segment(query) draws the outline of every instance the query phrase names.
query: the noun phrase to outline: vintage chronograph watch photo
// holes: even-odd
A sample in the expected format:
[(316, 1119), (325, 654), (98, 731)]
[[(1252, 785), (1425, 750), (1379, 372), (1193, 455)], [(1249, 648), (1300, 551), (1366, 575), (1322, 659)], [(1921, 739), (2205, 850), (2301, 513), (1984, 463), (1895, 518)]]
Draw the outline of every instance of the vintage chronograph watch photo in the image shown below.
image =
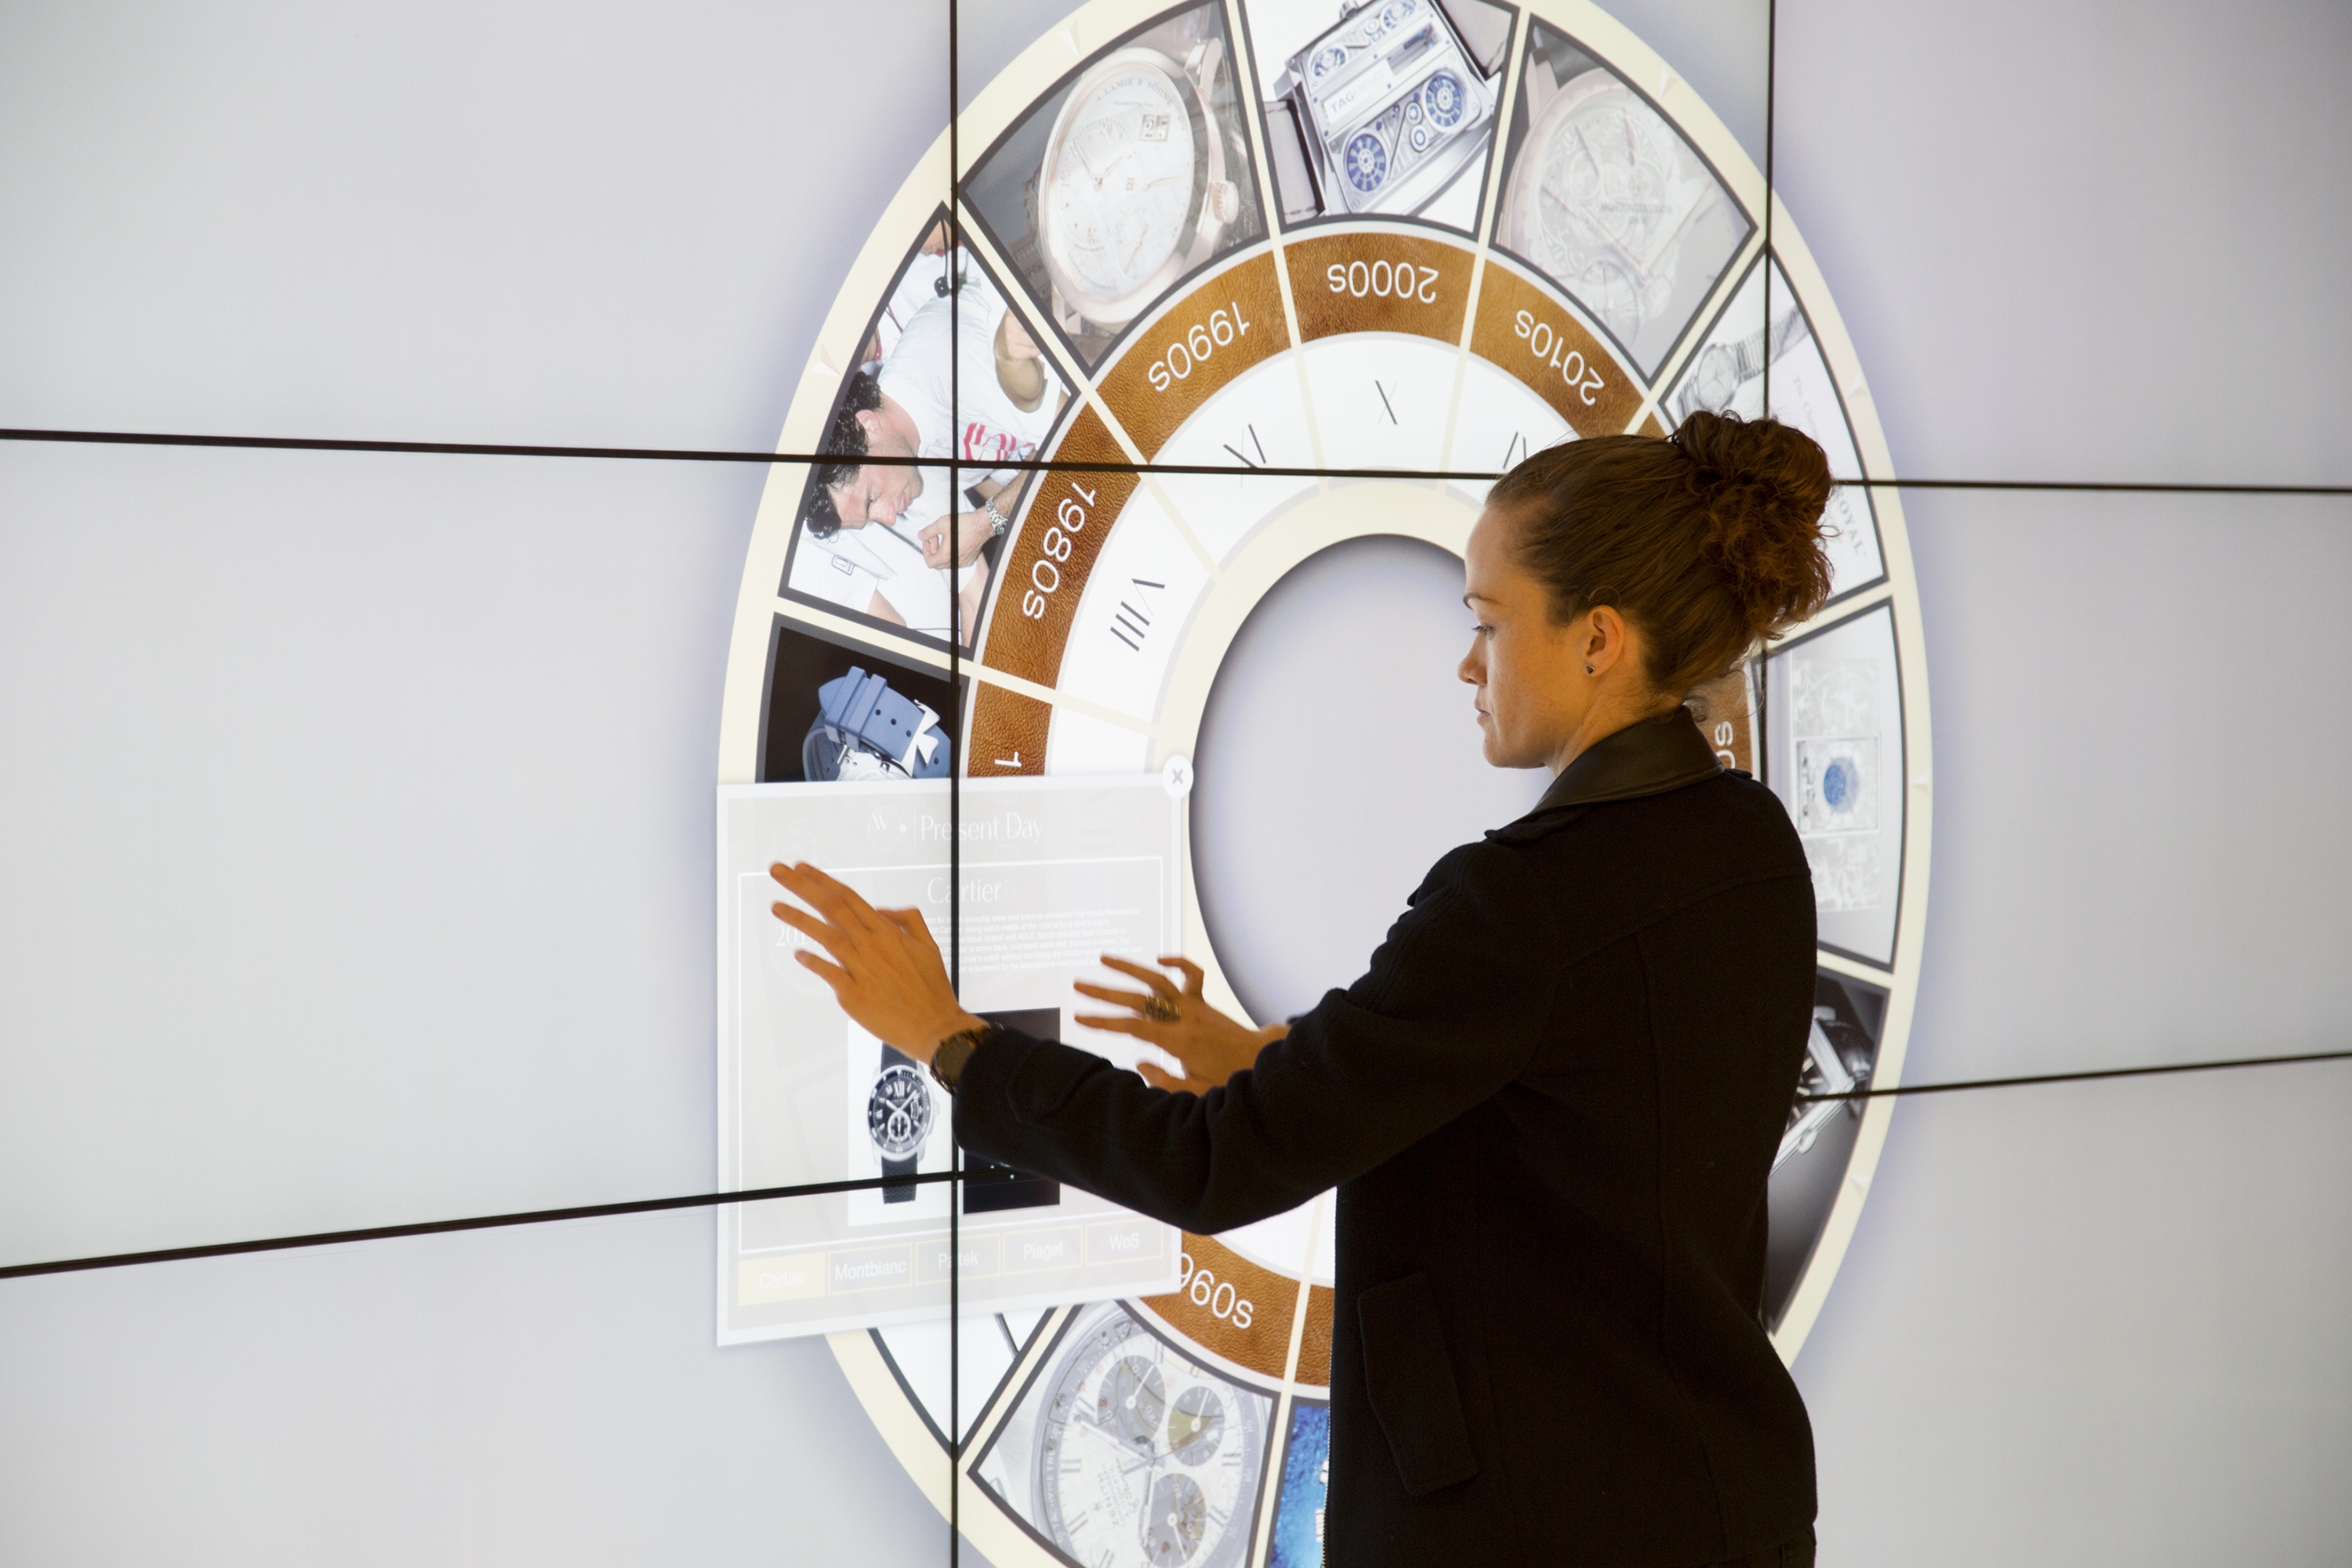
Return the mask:
[[(911, 789), (986, 778), (1156, 778), (1186, 805), (1180, 927), (1216, 1005), (1250, 1016), (1265, 965), (1236, 936), (1216, 854), (1258, 791), (1299, 791), (1381, 741), (1386, 694), (1342, 680), (1300, 697), (1354, 743), (1251, 757), (1238, 774), (1204, 742), (1220, 693), (1286, 679), (1254, 658), (1253, 616), (1321, 613), (1290, 589), (1366, 541), (1409, 541), (1423, 561), (1458, 556), (1495, 475), (1549, 445), (1631, 431), (1660, 436), (1694, 407), (1772, 414), (1813, 437), (1849, 481), (1894, 472), (1863, 366), (1793, 214), (1776, 208), (1765, 255), (1765, 183), (1756, 161), (1674, 68), (1602, 6), (1581, 3), (1217, 0), (1177, 7), (1095, 0), (1023, 50), (965, 112), (955, 170), (943, 135), (879, 217), (811, 350), (776, 449), (818, 452), (887, 303), (939, 258), (922, 242), (945, 216), (1071, 397), (976, 561), (986, 579), (951, 687), (946, 642), (793, 589), (785, 564), (816, 494), (810, 467), (774, 465), (747, 552), (723, 693), (719, 781), (759, 784), (810, 728), (783, 663), (795, 639), (817, 639), (925, 691), (937, 722), (905, 717), (953, 759), (945, 778), (906, 765)], [(1333, 1331), (1333, 1197), (1226, 1234), (1181, 1236), (1175, 1291), (833, 1333), (830, 1347), (863, 1409), (917, 1488), (999, 1568), (1294, 1563), (1317, 1536)], [(1813, 1333), (1869, 1194), (1895, 1102), (1803, 1099), (1899, 1085), (1918, 980), (1927, 897), (1932, 751), (1919, 605), (1898, 492), (1853, 483), (1829, 503), (1832, 597), (1811, 620), (1691, 702), (1718, 755), (1780, 795), (1811, 867), (1819, 923), (1813, 1031), (1771, 1178), (1765, 1328), (1790, 1361)], [(1055, 1225), (1073, 1193), (1041, 1183), (1015, 1207), (961, 1200), (964, 1236)], [(1459, 136), (1481, 150), (1452, 161), (1443, 221), (1397, 192)], [(869, 1132), (888, 1162), (892, 1111), (877, 1082)], [(1360, 195), (1294, 201), (1298, 172)], [(984, 952), (992, 927), (968, 909), (965, 953)], [(1021, 1002), (1072, 1029), (1066, 997)], [(1354, 973), (1291, 976), (1310, 996)], [(897, 729), (877, 750), (909, 758)]]
[(1117, 1303), (1086, 1309), (1075, 1319), (1053, 1359), (975, 1466), (982, 1484), (1007, 1505), (1030, 1514), (1039, 1532), (1073, 1561), (1237, 1567), (1247, 1560), (1272, 1402), (1265, 1394), (1217, 1376)]

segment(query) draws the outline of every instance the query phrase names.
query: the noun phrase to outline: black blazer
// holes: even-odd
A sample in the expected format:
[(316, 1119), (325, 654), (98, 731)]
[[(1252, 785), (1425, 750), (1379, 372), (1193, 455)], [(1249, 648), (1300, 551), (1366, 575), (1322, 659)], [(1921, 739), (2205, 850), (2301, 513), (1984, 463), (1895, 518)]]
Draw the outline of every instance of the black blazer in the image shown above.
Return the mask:
[(1779, 800), (1744, 773), (1726, 773), (1684, 710), (1608, 737), (1563, 771), (1534, 813), (1441, 858), (1353, 986), (1331, 993), (1225, 1086), (1201, 1095), (1160, 1091), (1087, 1052), (1017, 1035), (992, 1036), (964, 1065), (956, 1094), (956, 1133), (971, 1152), (1060, 1180), (1208, 1235), (1287, 1210), (1335, 1184), (1339, 1187), (1327, 1561), (1334, 1564), (1703, 1564), (1805, 1538), (1816, 1507), (1811, 1432), (1801, 1397), (1762, 1329), (1768, 1176), (1805, 1052), (1813, 994), (1814, 905), (1801, 842)]

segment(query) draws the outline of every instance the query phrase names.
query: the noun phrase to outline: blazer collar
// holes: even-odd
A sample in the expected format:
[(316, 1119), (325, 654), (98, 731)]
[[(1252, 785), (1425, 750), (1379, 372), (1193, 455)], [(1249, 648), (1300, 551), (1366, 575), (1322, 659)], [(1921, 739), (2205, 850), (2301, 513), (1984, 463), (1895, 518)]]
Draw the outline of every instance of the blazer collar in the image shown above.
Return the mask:
[(1709, 746), (1688, 709), (1679, 706), (1664, 715), (1628, 726), (1592, 744), (1559, 774), (1532, 812), (1487, 837), (1506, 842), (1522, 842), (1565, 826), (1590, 805), (1660, 795), (1712, 778), (1726, 771), (1715, 750)]

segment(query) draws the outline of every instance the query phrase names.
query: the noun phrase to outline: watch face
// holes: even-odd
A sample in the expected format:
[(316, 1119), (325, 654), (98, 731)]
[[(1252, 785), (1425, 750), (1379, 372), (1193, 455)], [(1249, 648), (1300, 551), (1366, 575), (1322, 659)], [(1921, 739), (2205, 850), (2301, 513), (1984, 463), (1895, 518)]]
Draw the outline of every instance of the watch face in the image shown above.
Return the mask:
[(875, 1145), (887, 1159), (900, 1160), (918, 1156), (929, 1134), (935, 1115), (929, 1087), (918, 1068), (901, 1062), (886, 1067), (876, 1080), (867, 1101), (867, 1131)]
[[(1343, 960), (1309, 963), (1234, 912), (1267, 884), (1327, 875), (1335, 858), (1400, 852), (1316, 818), (1277, 847), (1235, 836), (1235, 817), (1326, 801), (1355, 752), (1301, 739), (1336, 723), (1359, 739), (1407, 721), (1409, 680), (1404, 611), (1361, 623), (1336, 560), (1418, 552), (1432, 618), (1458, 616), (1459, 558), (1496, 473), (1559, 442), (1666, 430), (1699, 406), (1774, 415), (1820, 440), (1836, 475), (1893, 473), (1859, 359), (1795, 223), (1782, 212), (1762, 257), (1759, 172), (1683, 83), (1650, 102), (1666, 64), (1578, 0), (1529, 0), (1530, 15), (1462, 0), (1162, 9), (1105, 0), (1030, 48), (980, 99), (961, 134), (980, 153), (960, 187), (971, 275), (995, 279), (1071, 402), (1033, 453), (1040, 467), (997, 501), (1012, 525), (971, 564), (967, 652), (950, 673), (944, 644), (801, 590), (787, 547), (795, 508), (767, 505), (754, 526), (743, 596), (721, 714), (721, 778), (747, 782), (798, 753), (818, 675), (782, 669), (783, 630), (834, 643), (931, 707), (956, 777), (1035, 782), (1158, 777), (1189, 814), (1171, 922), (1211, 987), (1255, 1022), (1310, 1005)], [(1234, 1233), (1181, 1237), (1174, 1291), (1085, 1302), (1039, 1291), (1006, 1323), (896, 1321), (832, 1341), (858, 1401), (921, 1488), (998, 1568), (1310, 1564), (1321, 1540), (1336, 1300), (1335, 1194)], [(1927, 848), (1924, 647), (1898, 492), (1844, 485), (1830, 500), (1832, 602), (1759, 659), (1692, 695), (1711, 747), (1776, 791), (1803, 844), (1819, 921), (1815, 1025), (1771, 1173), (1764, 1322), (1787, 1359), (1811, 1333), (1869, 1192), (1893, 1102), (1822, 1098), (1897, 1085), (1919, 970)], [(814, 452), (845, 399), (852, 359), (941, 213), (937, 163), (911, 174), (835, 305), (776, 447)], [(860, 1100), (874, 1058), (845, 1052), (840, 1107), (895, 1161), (911, 1157), (937, 1125), (919, 1068), (887, 1073)], [(975, 1284), (1051, 1247), (1097, 1245), (1050, 1206), (974, 1207), (967, 1186), (960, 1223)], [(1269, 230), (1258, 173), (1280, 100), (1317, 213)], [(1210, 201), (1200, 180), (1234, 181), (1244, 205), (1214, 248), (1199, 248), (1181, 226)], [(961, 961), (1010, 936), (967, 904)], [(1273, 682), (1265, 726), (1244, 732), (1228, 715)], [(963, 363), (961, 385), (1009, 393), (984, 353)], [(1435, 814), (1431, 800), (1378, 800), (1395, 820)], [(1224, 57), (1197, 85), (1177, 63)], [(1039, 994), (1004, 1006), (1084, 1006)], [(1421, 192), (1459, 204), (1440, 222)], [(1451, 689), (1452, 648), (1430, 679)]]
[(1671, 302), (1680, 231), (1695, 207), (1710, 193), (1708, 184), (1676, 169), (1678, 143), (1656, 113), (1605, 72), (1595, 71), (1561, 89), (1565, 110), (1549, 119), (1535, 150), (1535, 198), (1529, 205), (1527, 238), (1530, 258), (1577, 292), (1621, 339), (1631, 340)]
[(1718, 411), (1727, 406), (1737, 393), (1743, 378), (1740, 374), (1740, 358), (1733, 345), (1710, 343), (1699, 355), (1692, 384), (1692, 406)]
[(1611, 68), (1565, 33), (1538, 21), (1522, 72), (1518, 120), (1498, 227), (1497, 241), (1561, 287), (1650, 374), (1675, 350), (1693, 317), (1758, 226), (1732, 197), (1713, 163), (1694, 144), (1688, 127), (1671, 123), (1633, 83), (1643, 79)]
[(1431, 78), (1423, 89), (1422, 100), (1433, 123), (1442, 129), (1450, 129), (1460, 121), (1467, 101), (1466, 95), (1460, 80), (1449, 72), (1442, 72)]
[(1097, 300), (1114, 300), (1142, 289), (1165, 267), (1183, 241), (1197, 177), (1195, 142), (1182, 89), (1158, 67), (1138, 61), (1126, 64), (1083, 89), (1072, 106), (1043, 198), (1045, 235), (1063, 269), (1083, 291)]
[(1032, 1480), (1035, 1526), (1070, 1557), (1084, 1564), (1139, 1565), (1183, 1564), (1212, 1568), (1241, 1563), (1249, 1546), (1270, 1401), (1178, 1352), (1126, 1311), (1114, 1306), (1080, 1316), (1030, 1398), (1036, 1423)]
[(1089, 10), (1087, 22), (1051, 35), (1062, 56), (1034, 47), (1023, 69), (1042, 71), (1018, 99), (998, 98), (1012, 112), (967, 132), (979, 148), (958, 185), (971, 226), (1000, 270), (1027, 287), (1037, 306), (1042, 334), (1088, 367), (1101, 361), (1138, 318), (1185, 274), (1228, 250), (1259, 242), (1265, 233), (1255, 139), (1246, 121), (1255, 100), (1238, 88), (1232, 18), (1221, 0), (1150, 15)]

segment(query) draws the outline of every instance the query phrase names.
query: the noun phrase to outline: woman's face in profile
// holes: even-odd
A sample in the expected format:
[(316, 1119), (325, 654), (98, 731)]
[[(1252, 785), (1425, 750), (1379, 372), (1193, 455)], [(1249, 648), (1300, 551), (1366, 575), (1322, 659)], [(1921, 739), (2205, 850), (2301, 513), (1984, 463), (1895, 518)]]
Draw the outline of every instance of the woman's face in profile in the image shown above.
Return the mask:
[(1582, 672), (1588, 632), (1581, 618), (1564, 626), (1554, 621), (1546, 587), (1517, 562), (1511, 545), (1515, 523), (1508, 515), (1488, 510), (1474, 527), (1465, 550), (1465, 603), (1475, 618), (1471, 648), (1457, 670), (1462, 680), (1473, 686), (1486, 762), (1494, 766), (1514, 768), (1563, 765), (1560, 754), (1588, 715), (1594, 681)]

